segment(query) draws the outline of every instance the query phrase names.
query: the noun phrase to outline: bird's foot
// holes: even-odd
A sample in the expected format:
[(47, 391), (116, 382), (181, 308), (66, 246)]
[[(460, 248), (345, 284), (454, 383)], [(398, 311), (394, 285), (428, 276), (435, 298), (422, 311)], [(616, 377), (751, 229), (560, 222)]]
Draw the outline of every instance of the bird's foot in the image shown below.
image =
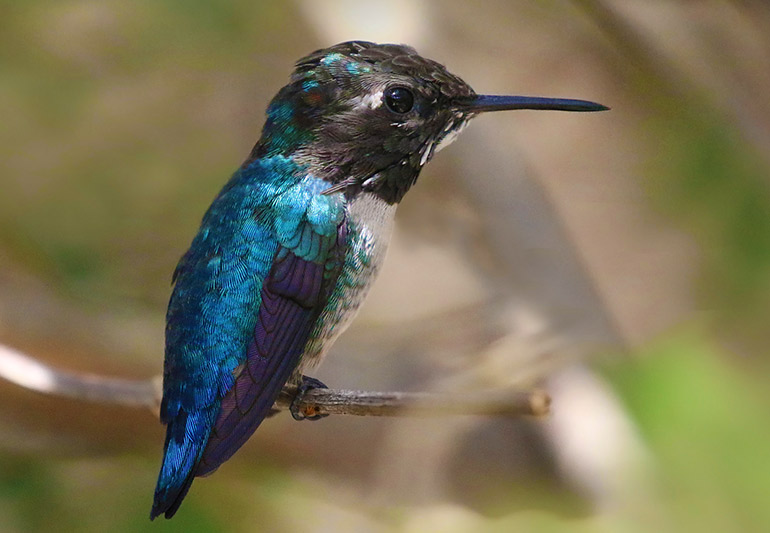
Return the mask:
[(329, 415), (327, 414), (319, 414), (313, 406), (302, 408), (300, 406), (306, 393), (311, 390), (321, 388), (328, 388), (324, 383), (314, 378), (302, 375), (302, 380), (298, 387), (297, 392), (291, 404), (289, 409), (292, 416), (296, 421), (307, 420), (318, 420)]

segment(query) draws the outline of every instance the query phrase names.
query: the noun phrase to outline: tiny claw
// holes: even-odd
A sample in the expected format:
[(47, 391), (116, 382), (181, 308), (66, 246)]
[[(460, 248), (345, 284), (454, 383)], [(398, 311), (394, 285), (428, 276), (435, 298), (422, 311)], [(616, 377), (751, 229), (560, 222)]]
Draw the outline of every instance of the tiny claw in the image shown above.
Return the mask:
[(329, 414), (320, 414), (315, 412), (315, 408), (301, 410), (300, 406), (306, 393), (311, 390), (321, 388), (325, 389), (328, 388), (324, 383), (314, 378), (302, 375), (302, 380), (292, 401), (289, 410), (293, 418), (298, 421), (305, 420), (310, 420), (312, 421), (327, 417)]

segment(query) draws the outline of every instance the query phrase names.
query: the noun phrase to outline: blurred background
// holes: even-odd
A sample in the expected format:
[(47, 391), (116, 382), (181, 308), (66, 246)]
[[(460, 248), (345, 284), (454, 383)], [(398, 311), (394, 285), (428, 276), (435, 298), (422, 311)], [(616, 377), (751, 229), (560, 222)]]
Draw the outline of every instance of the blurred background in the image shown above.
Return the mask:
[(0, 9), (0, 341), (58, 368), (130, 378), (151, 378), (162, 369), (164, 316), (172, 270), (192, 238), (208, 204), (258, 139), (268, 99), (287, 81), (294, 60), (318, 48), (349, 39), (408, 43), (468, 81), (478, 92), (585, 98), (613, 107), (607, 114), (503, 113), (476, 119), (455, 144), (434, 159), (401, 205), (388, 260), (361, 314), (316, 375), (332, 387), (380, 390), (450, 390), (543, 386), (553, 395), (553, 414), (545, 420), (458, 417), (427, 420), (331, 417), (317, 424), (296, 424), (285, 414), (269, 420), (215, 476), (198, 480), (174, 520), (148, 522), (164, 431), (154, 412), (39, 395), (0, 380), (0, 531), (406, 531), (766, 531), (770, 526), (770, 387), (770, 326), (770, 9), (765, 2), (437, 1), (152, 2), (5, 0)]

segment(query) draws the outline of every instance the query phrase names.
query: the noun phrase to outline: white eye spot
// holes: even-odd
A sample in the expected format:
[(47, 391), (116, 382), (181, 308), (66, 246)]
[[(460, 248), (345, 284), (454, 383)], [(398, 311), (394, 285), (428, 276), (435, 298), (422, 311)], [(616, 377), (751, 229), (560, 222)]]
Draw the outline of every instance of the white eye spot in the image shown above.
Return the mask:
[(357, 107), (368, 107), (371, 109), (376, 109), (382, 105), (383, 101), (383, 91), (381, 90), (374, 93), (368, 94), (359, 98), (355, 105)]

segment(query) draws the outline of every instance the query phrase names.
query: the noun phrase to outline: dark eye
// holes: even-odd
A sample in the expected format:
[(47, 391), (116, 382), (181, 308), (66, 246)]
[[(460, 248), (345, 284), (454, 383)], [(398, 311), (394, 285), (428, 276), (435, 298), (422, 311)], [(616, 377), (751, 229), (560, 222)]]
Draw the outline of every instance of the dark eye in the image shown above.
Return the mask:
[(408, 112), (413, 108), (414, 100), (414, 95), (409, 89), (402, 87), (391, 87), (385, 91), (384, 95), (385, 103), (390, 110), (396, 113), (403, 114)]

